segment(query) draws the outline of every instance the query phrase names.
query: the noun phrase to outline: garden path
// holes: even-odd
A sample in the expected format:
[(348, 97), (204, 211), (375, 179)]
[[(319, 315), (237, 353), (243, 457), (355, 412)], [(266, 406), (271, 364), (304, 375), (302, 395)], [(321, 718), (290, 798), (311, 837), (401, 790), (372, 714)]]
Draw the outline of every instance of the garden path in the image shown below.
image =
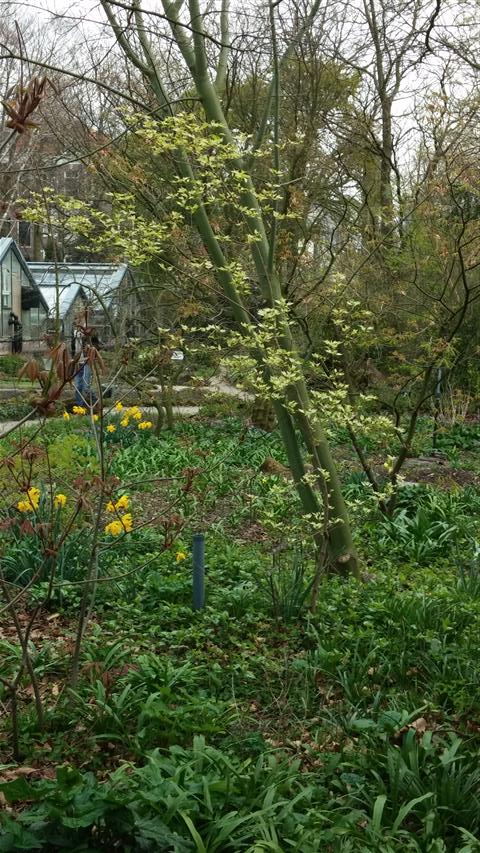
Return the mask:
[(20, 422), (16, 421), (5, 421), (0, 423), (0, 436), (11, 429), (12, 429)]
[[(199, 413), (200, 407), (196, 405), (181, 405), (173, 407), (173, 411), (174, 415), (185, 417), (193, 417)], [(139, 406), (140, 410), (146, 414), (156, 416), (157, 412), (156, 408), (152, 406)]]
[[(176, 406), (173, 408), (174, 414), (183, 417), (193, 417), (199, 413), (199, 406), (186, 406)], [(12, 420), (8, 421), (0, 422), (0, 437), (15, 427), (21, 422)], [(156, 411), (155, 407), (140, 407), (145, 414), (152, 415), (156, 415)], [(32, 421), (27, 421), (28, 425), (31, 425)]]
[(214, 376), (209, 382), (209, 387), (217, 392), (236, 397), (243, 400), (254, 400), (254, 395), (238, 388), (232, 385), (228, 380), (228, 375), (226, 369), (222, 366), (220, 366), (217, 376)]

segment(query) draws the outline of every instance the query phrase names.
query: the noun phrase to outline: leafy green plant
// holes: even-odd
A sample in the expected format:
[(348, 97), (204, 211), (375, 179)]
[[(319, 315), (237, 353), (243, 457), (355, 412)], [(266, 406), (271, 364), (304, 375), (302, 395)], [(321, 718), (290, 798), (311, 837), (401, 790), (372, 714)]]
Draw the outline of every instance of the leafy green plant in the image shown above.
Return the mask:
[[(3, 569), (6, 580), (19, 586), (27, 586), (36, 575), (40, 584), (47, 579), (42, 571), (43, 566), (48, 576), (49, 568), (45, 561), (44, 548), (38, 536), (21, 534), (17, 537), (10, 529), (10, 535), (6, 542), (6, 546), (2, 558)], [(90, 531), (84, 527), (75, 531), (63, 542), (56, 556), (56, 580), (60, 584), (64, 581), (78, 581), (83, 579), (91, 550), (91, 540)], [(60, 588), (58, 594), (60, 601), (62, 594)]]
[(475, 534), (475, 511), (479, 504), (479, 497), (475, 489), (468, 489), (463, 492), (439, 493), (433, 490), (414, 487), (414, 491), (402, 489), (393, 518), (380, 520), (376, 527), (375, 537), (381, 548), (390, 548), (407, 560), (412, 559), (420, 563), (425, 564), (442, 556), (447, 552)]
[[(480, 826), (480, 801), (478, 793), (480, 780), (480, 773), (475, 756), (463, 753), (461, 740), (455, 737), (439, 749), (434, 743), (431, 731), (427, 732), (419, 740), (415, 728), (409, 728), (399, 747), (389, 746), (384, 754), (379, 756), (383, 774), (381, 785), (385, 793), (379, 795), (374, 806), (374, 821), (377, 827), (388, 826), (393, 835), (407, 820), (411, 827), (414, 822), (422, 830), (425, 841), (438, 837), (454, 843), (458, 838), (458, 826), (475, 834)], [(373, 772), (380, 782), (380, 774), (376, 768)]]
[(212, 392), (201, 402), (199, 412), (199, 417), (208, 419), (237, 418), (248, 413), (248, 403), (237, 397), (217, 392)]
[(480, 425), (474, 424), (456, 423), (447, 429), (439, 431), (437, 438), (437, 447), (443, 450), (448, 451), (452, 449), (467, 450), (472, 450), (480, 447)]
[(282, 552), (273, 555), (271, 568), (268, 574), (268, 591), (270, 607), (274, 618), (287, 622), (298, 619), (305, 608), (308, 596), (312, 586), (312, 573), (311, 568), (307, 563), (305, 556), (301, 551), (295, 551), (293, 554)]
[(2, 400), (0, 408), (0, 418), (2, 421), (19, 420), (23, 418), (31, 412), (33, 407), (29, 401), (21, 397), (7, 400)]
[(8, 354), (0, 355), (0, 372), (8, 376), (17, 377), (19, 371), (25, 363), (25, 359), (22, 355)]

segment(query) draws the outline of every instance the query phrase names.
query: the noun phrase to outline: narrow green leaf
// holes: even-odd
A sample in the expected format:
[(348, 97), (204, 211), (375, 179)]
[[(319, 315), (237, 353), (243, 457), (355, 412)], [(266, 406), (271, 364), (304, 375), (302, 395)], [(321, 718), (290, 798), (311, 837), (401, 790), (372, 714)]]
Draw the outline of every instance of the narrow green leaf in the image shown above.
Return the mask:
[(383, 813), (385, 805), (387, 800), (387, 796), (383, 794), (378, 796), (375, 801), (372, 818), (372, 828), (374, 832), (379, 833), (381, 828)]
[(395, 820), (392, 829), (393, 832), (396, 832), (407, 816), (417, 804), (433, 796), (433, 792), (428, 792), (423, 795), (413, 799), (410, 801), (400, 809), (396, 819)]

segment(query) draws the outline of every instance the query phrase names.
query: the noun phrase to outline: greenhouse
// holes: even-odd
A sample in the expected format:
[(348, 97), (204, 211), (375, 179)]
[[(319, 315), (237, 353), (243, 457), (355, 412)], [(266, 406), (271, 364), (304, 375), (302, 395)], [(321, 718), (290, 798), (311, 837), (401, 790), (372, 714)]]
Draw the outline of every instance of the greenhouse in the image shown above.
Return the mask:
[(0, 352), (5, 353), (13, 349), (17, 352), (23, 350), (33, 351), (44, 348), (43, 338), (46, 328), (48, 306), (25, 261), (13, 238), (0, 238), (1, 311), (0, 316)]
[(102, 341), (109, 341), (113, 336), (113, 330), (128, 335), (134, 332), (139, 311), (139, 301), (137, 296), (133, 274), (126, 264), (94, 263), (77, 263), (63, 262), (56, 264), (49, 262), (28, 262), (28, 268), (49, 308), (49, 323), (54, 325), (57, 309), (59, 314), (63, 336), (67, 338), (71, 335), (73, 325), (77, 322), (84, 324), (86, 319), (89, 325), (94, 325)]

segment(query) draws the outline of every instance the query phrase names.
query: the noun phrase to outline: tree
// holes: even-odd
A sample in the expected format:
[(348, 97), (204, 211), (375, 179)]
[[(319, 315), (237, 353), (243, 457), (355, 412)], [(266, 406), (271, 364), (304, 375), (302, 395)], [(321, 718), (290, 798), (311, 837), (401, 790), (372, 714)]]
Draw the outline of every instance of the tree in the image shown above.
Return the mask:
[[(145, 92), (143, 111), (153, 114), (160, 128), (167, 117), (181, 114), (177, 103), (179, 94), (195, 103), (224, 152), (228, 152), (228, 171), (231, 205), (235, 218), (241, 216), (245, 235), (242, 257), (248, 252), (248, 261), (243, 261), (242, 279), (255, 277), (269, 321), (274, 327), (274, 335), (268, 330), (269, 346), (256, 348), (257, 364), (273, 397), (278, 420), (293, 474), (305, 512), (318, 521), (316, 537), (319, 553), (324, 553), (324, 539), (328, 544), (328, 564), (342, 574), (359, 569), (337, 471), (322, 427), (310, 402), (301, 359), (297, 353), (278, 260), (278, 222), (281, 215), (276, 203), (263, 207), (263, 193), (254, 173), (255, 151), (270, 149), (275, 178), (270, 189), (271, 196), (278, 195), (281, 181), (279, 151), (281, 78), (295, 49), (311, 26), (318, 11), (319, 0), (305, 11), (292, 7), (292, 18), (285, 27), (285, 43), (277, 35), (278, 23), (274, 6), (261, 10), (270, 21), (271, 72), (258, 132), (250, 151), (244, 149), (236, 131), (227, 117), (227, 79), (232, 48), (228, 4), (224, 2), (220, 14), (211, 27), (212, 17), (193, 0), (187, 9), (165, 1), (162, 13), (143, 14), (141, 7), (122, 3), (101, 3), (110, 27), (129, 67), (141, 75)], [(215, 212), (198, 194), (190, 216), (213, 271), (247, 344), (252, 338), (254, 329), (248, 303), (239, 289), (227, 241), (216, 227)], [(197, 166), (186, 148), (179, 145), (174, 153), (176, 171), (181, 180), (195, 187)], [(307, 447), (315, 476), (306, 474), (302, 443)], [(280, 382), (278, 364), (283, 366), (284, 376)], [(169, 67), (165, 59), (168, 51), (172, 60)], [(278, 374), (272, 378), (272, 367), (275, 363)], [(171, 79), (171, 67), (175, 68), (175, 80)]]

